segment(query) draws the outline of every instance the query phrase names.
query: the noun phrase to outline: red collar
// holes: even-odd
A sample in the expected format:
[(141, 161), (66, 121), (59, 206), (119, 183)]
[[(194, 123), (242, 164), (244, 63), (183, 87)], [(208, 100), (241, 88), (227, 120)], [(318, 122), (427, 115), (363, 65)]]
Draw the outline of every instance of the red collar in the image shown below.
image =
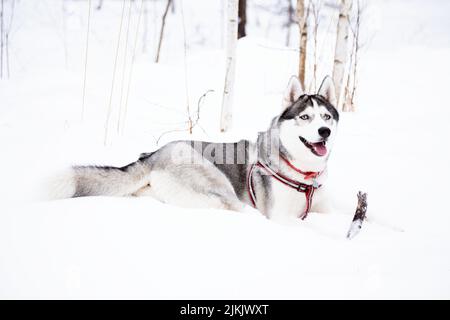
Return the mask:
[[(306, 184), (292, 179), (274, 170), (268, 165), (258, 160), (257, 162), (252, 165), (248, 174), (247, 181), (247, 188), (250, 200), (256, 209), (256, 201), (257, 201), (253, 183), (253, 172), (257, 166), (258, 167), (261, 168), (278, 181), (290, 187), (295, 189), (299, 192), (305, 193), (306, 201), (306, 206), (304, 212), (299, 216), (302, 220), (306, 218), (310, 210), (315, 189), (321, 187), (313, 180), (313, 185)], [(309, 179), (318, 177), (322, 172), (304, 172), (292, 165), (288, 160), (283, 157), (281, 157), (289, 166), (297, 172), (305, 176), (305, 179)]]
[(285, 156), (280, 155), (280, 158), (292, 169), (298, 173), (304, 175), (304, 179), (307, 180), (313, 178), (317, 178), (322, 172), (323, 171), (319, 172), (303, 171), (296, 167), (284, 157)]

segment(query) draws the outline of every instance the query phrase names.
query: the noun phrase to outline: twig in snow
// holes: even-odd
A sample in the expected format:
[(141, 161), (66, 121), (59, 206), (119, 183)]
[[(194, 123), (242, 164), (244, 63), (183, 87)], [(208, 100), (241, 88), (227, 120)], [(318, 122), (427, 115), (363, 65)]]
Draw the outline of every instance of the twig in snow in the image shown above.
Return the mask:
[(360, 230), (362, 226), (362, 224), (366, 217), (367, 207), (367, 193), (362, 193), (364, 192), (359, 191), (357, 195), (358, 199), (358, 202), (355, 214), (347, 235), (347, 239), (352, 239)]

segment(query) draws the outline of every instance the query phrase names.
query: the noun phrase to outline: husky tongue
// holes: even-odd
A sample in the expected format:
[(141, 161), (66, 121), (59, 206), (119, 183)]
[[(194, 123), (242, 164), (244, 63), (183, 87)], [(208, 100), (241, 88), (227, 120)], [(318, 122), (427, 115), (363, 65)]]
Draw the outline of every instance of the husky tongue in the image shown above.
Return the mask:
[(327, 152), (327, 149), (324, 143), (322, 142), (318, 142), (320, 143), (311, 143), (312, 147), (313, 147), (315, 152), (320, 156), (324, 156)]

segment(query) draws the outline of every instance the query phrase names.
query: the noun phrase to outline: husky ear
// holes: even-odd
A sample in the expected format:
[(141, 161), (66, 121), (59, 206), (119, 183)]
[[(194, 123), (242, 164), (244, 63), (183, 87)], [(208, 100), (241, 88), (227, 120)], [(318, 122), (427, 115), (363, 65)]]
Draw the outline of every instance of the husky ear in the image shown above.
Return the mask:
[(337, 102), (334, 84), (330, 76), (326, 76), (323, 80), (321, 85), (318, 91), (318, 94), (326, 98), (332, 105), (336, 107)]
[(287, 88), (286, 88), (283, 100), (283, 105), (282, 103), (283, 110), (291, 106), (303, 93), (303, 91), (301, 83), (298, 77), (294, 76), (292, 76), (289, 81)]

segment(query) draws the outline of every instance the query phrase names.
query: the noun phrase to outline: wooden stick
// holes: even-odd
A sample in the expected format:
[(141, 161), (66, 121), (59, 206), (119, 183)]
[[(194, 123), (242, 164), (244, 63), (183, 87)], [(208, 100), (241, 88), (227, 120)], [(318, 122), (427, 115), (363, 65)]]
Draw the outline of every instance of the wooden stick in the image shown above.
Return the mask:
[(366, 217), (367, 207), (367, 193), (362, 193), (364, 192), (359, 191), (357, 195), (358, 198), (358, 202), (355, 214), (348, 232), (347, 235), (347, 239), (351, 239), (356, 235), (358, 234), (362, 226), (363, 221)]

